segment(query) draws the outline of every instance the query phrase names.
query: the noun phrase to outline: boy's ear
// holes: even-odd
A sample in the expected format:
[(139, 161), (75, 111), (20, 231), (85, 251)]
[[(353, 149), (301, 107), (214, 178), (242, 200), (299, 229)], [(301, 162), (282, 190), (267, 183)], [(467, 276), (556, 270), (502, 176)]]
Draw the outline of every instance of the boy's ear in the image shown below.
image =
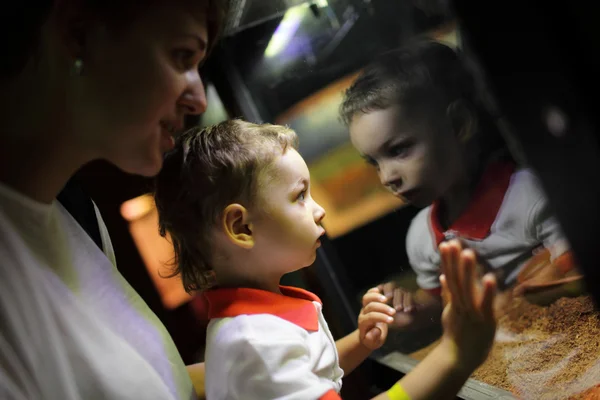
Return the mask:
[(464, 100), (460, 99), (454, 101), (448, 106), (446, 111), (447, 115), (450, 119), (454, 132), (459, 141), (466, 143), (475, 135), (477, 127), (477, 117), (470, 103)]
[(254, 238), (252, 225), (249, 220), (249, 213), (246, 208), (239, 204), (231, 204), (226, 207), (222, 215), (222, 228), (228, 240), (233, 243), (245, 249), (251, 249), (254, 245)]

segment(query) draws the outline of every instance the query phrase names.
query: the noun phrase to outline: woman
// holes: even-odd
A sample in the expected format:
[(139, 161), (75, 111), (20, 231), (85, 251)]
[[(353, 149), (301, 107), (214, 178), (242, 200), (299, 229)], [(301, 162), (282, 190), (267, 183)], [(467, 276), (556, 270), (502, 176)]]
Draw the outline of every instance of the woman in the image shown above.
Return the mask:
[[(197, 71), (215, 39), (222, 19), (223, 0), (147, 0), (141, 9), (135, 0), (48, 0), (15, 5), (2, 13), (9, 18), (1, 26), (0, 36), (6, 40), (0, 74), (0, 100), (3, 125), (0, 140), (0, 399), (190, 399), (203, 392), (204, 375), (202, 365), (185, 367), (168, 333), (154, 314), (117, 271), (109, 236), (96, 207), (92, 208), (98, 222), (99, 247), (55, 197), (83, 164), (102, 157), (129, 173), (151, 176), (160, 171), (163, 153), (173, 147), (173, 134), (182, 128), (184, 115), (202, 113), (206, 107), (204, 88)], [(413, 399), (440, 398), (456, 393), (480, 359), (468, 368), (460, 367), (468, 357), (444, 357), (452, 351), (428, 358), (398, 386), (377, 398), (388, 399), (406, 398), (404, 388)], [(449, 342), (475, 343), (458, 332), (477, 332), (485, 337), (480, 353), (487, 354), (496, 327), (487, 305), (494, 287), (491, 283), (479, 297), (473, 295), (458, 302), (456, 309), (448, 309)], [(447, 264), (458, 267), (460, 250), (454, 249), (455, 259)], [(474, 257), (467, 254), (461, 262), (473, 267)], [(454, 297), (460, 299), (461, 293), (451, 287)], [(465, 329), (473, 324), (483, 329)], [(13, 16), (14, 7), (23, 7)], [(464, 319), (474, 313), (478, 318)]]
[(10, 20), (3, 23), (3, 38), (11, 38), (4, 46), (4, 60), (0, 72), (0, 98), (4, 125), (0, 134), (0, 333), (0, 399), (97, 399), (102, 398), (189, 399), (195, 397), (192, 381), (195, 375), (197, 392), (203, 392), (201, 368), (185, 367), (166, 329), (117, 270), (110, 240), (96, 208), (103, 252), (55, 198), (76, 171), (88, 161), (103, 158), (127, 172), (151, 177), (161, 169), (163, 153), (173, 147), (173, 135), (182, 128), (184, 115), (204, 112), (207, 98), (197, 69), (215, 40), (223, 18), (225, 0), (146, 1), (143, 8), (134, 0), (49, 0), (45, 2), (25, 2), (32, 10), (8, 10)]

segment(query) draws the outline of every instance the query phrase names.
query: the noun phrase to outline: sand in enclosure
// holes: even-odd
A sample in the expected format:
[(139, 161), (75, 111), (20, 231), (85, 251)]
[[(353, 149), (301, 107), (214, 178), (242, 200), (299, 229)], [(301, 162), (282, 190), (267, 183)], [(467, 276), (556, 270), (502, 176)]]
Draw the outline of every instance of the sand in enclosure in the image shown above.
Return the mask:
[[(581, 399), (590, 400), (600, 396), (597, 391), (593, 394), (589, 389), (600, 383), (600, 315), (594, 308), (591, 297), (581, 296), (576, 298), (562, 298), (546, 308), (528, 303), (523, 298), (515, 298), (507, 314), (499, 319), (499, 326), (495, 344), (487, 361), (474, 373), (473, 378), (509, 391), (524, 399)], [(411, 354), (414, 359), (421, 360), (436, 346), (437, 342)]]

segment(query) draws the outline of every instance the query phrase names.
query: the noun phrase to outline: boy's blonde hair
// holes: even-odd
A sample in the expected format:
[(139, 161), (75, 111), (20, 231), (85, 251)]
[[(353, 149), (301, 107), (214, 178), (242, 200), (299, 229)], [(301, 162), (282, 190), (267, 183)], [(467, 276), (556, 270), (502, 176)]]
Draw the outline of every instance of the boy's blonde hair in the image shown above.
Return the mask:
[(159, 215), (159, 229), (162, 236), (168, 232), (174, 245), (175, 257), (173, 276), (180, 274), (185, 288), (188, 292), (207, 289), (213, 284), (211, 262), (213, 256), (211, 238), (213, 229), (225, 208), (231, 203), (239, 203), (248, 208), (255, 203), (260, 172), (289, 148), (297, 149), (298, 139), (294, 131), (284, 126), (251, 123), (240, 120), (230, 120), (203, 129), (193, 128), (177, 139), (175, 147), (166, 157), (161, 172), (156, 178), (155, 199)]

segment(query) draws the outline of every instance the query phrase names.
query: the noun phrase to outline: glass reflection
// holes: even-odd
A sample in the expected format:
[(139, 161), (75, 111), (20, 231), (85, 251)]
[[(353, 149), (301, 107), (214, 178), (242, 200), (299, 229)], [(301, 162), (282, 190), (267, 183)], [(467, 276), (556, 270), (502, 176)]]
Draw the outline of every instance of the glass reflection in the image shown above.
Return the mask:
[[(329, 211), (325, 224), (353, 285), (353, 300), (357, 310), (363, 293), (374, 285), (387, 283), (392, 303), (404, 309), (398, 318), (399, 329), (389, 338), (382, 359), (423, 358), (435, 344), (440, 332), (439, 317), (444, 300), (439, 290), (439, 257), (436, 244), (456, 236), (480, 254), (480, 271), (494, 271), (503, 285), (496, 308), (500, 323), (495, 346), (489, 359), (472, 378), (524, 398), (576, 398), (600, 381), (599, 317), (582, 285), (582, 278), (536, 176), (512, 147), (508, 149), (498, 127), (503, 116), (488, 112), (489, 93), (483, 91), (461, 49), (461, 36), (455, 22), (439, 1), (367, 1), (331, 0), (327, 2), (299, 2), (284, 15), (227, 39), (226, 45), (264, 121), (290, 125), (300, 135), (301, 152), (309, 165), (314, 184), (314, 198)], [(357, 92), (381, 89), (379, 101), (362, 101)], [(411, 43), (428, 38), (441, 44), (418, 46)], [(560, 116), (552, 115), (552, 125), (560, 127)], [(356, 104), (341, 105), (354, 96)], [(362, 75), (364, 88), (355, 87)]]

